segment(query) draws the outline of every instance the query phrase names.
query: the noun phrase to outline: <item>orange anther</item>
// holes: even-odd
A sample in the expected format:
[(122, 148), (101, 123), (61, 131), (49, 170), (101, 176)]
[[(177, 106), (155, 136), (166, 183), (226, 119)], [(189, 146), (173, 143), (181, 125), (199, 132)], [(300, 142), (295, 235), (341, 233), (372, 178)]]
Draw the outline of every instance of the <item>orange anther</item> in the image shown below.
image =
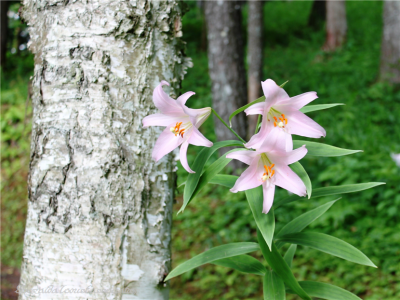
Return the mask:
[(275, 165), (276, 164), (273, 164), (269, 167), (273, 168)]
[(274, 123), (274, 127), (278, 126), (277, 125), (275, 121)]
[(273, 175), (274, 177), (275, 170), (272, 170), (271, 178)]
[(284, 122), (284, 119), (280, 117), (279, 116), (279, 120), (282, 120), (280, 121)]
[(274, 115), (273, 117), (276, 122), (277, 120), (277, 119)]
[(285, 115), (284, 114), (280, 115), (284, 118), (285, 118)]
[(285, 117), (285, 123), (287, 126), (288, 121)]

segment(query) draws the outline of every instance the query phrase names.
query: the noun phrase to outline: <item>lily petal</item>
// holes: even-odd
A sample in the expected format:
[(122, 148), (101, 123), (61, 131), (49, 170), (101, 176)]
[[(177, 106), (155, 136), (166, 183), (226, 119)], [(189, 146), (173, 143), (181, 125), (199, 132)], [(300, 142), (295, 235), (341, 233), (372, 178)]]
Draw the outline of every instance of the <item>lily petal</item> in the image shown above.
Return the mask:
[(203, 124), (210, 115), (211, 113), (211, 108), (209, 107), (204, 108), (200, 109), (192, 109), (185, 106), (183, 106), (183, 111), (189, 116), (192, 123), (193, 124), (198, 128)]
[(298, 175), (291, 170), (289, 166), (285, 165), (280, 165), (278, 166), (280, 167), (276, 166), (275, 185), (276, 185), (289, 191), (299, 196), (305, 196), (306, 194), (306, 188), (303, 182)]
[(260, 152), (280, 151), (284, 152), (293, 150), (293, 143), (291, 135), (280, 128), (273, 127), (271, 123), (266, 124), (270, 129), (269, 133), (265, 135), (265, 137), (256, 149)]
[(265, 105), (265, 102), (260, 102), (262, 103), (257, 103), (244, 110), (244, 112), (247, 114), (245, 115), (250, 115), (263, 114)]
[(270, 210), (272, 206), (274, 198), (275, 189), (275, 185), (273, 184), (269, 184), (266, 182), (264, 182), (263, 185), (263, 208), (262, 213), (267, 214)]
[(265, 117), (263, 117), (263, 122), (261, 123), (261, 127), (259, 132), (251, 137), (251, 139), (245, 144), (243, 145), (247, 148), (259, 149), (264, 142), (265, 142), (268, 135), (271, 132), (272, 126), (270, 126), (269, 122), (265, 121), (264, 120)]
[(298, 110), (300, 109), (309, 103), (318, 98), (317, 93), (313, 91), (311, 92), (307, 92), (296, 96), (285, 100), (280, 102), (276, 106), (277, 110), (281, 111), (285, 111), (287, 109)]
[(291, 111), (288, 115), (289, 122), (290, 126), (289, 129), (291, 134), (293, 134), (313, 138), (318, 138), (326, 136), (326, 132), (324, 128), (303, 113), (299, 111)]
[(269, 153), (268, 156), (269, 156), (271, 160), (280, 165), (289, 165), (300, 160), (301, 159), (307, 154), (308, 150), (307, 150), (305, 145), (303, 145), (303, 146), (292, 151), (286, 152), (274, 151)]
[(248, 165), (252, 164), (251, 163), (257, 155), (260, 155), (257, 152), (248, 150), (244, 150), (240, 151), (237, 151), (227, 154), (226, 157), (238, 160)]
[(189, 122), (189, 118), (187, 117), (174, 116), (162, 114), (155, 114), (147, 116), (142, 120), (143, 127), (156, 126), (168, 126), (175, 123), (184, 121), (185, 117)]
[(277, 86), (276, 82), (270, 79), (265, 80), (267, 81), (262, 82), (262, 86), (263, 92), (266, 98), (266, 102), (268, 102), (272, 105), (279, 102), (286, 100), (290, 98), (286, 91), (278, 85)]
[(163, 80), (154, 90), (153, 93), (153, 101), (155, 105), (161, 112), (169, 114), (183, 114), (183, 111), (181, 106), (175, 100), (171, 98), (166, 94), (162, 88), (163, 85), (168, 85), (169, 87), (169, 83)]
[(183, 142), (180, 148), (180, 161), (183, 167), (187, 172), (192, 173), (196, 173), (189, 167), (187, 159), (187, 151), (189, 144), (186, 140), (185, 142)]
[(194, 92), (190, 91), (188, 92), (187, 92), (178, 97), (176, 101), (182, 106), (185, 105), (186, 101), (193, 95), (195, 94)]
[(157, 140), (154, 147), (152, 154), (152, 158), (156, 161), (160, 160), (161, 158), (172, 151), (176, 148), (183, 142), (183, 138), (179, 136), (175, 136), (170, 130), (169, 125), (161, 134)]
[(214, 144), (206, 138), (196, 127), (192, 127), (192, 131), (188, 140), (188, 143), (193, 145), (200, 146), (210, 147)]
[(261, 177), (263, 167), (262, 164), (260, 164), (258, 159), (254, 159), (252, 163), (250, 165), (241, 175), (237, 180), (235, 184), (232, 189), (229, 190), (234, 193), (235, 193), (239, 191), (242, 191), (254, 188), (259, 186), (262, 184)]

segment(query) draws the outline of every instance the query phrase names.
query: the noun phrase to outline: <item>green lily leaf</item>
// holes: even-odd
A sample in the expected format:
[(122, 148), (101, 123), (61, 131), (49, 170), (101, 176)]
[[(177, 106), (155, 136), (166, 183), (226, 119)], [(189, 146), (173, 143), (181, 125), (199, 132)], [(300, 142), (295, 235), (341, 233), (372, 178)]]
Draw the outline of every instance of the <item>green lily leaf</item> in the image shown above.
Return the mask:
[(328, 109), (337, 106), (344, 105), (346, 104), (340, 103), (335, 103), (331, 104), (327, 104), (311, 105), (304, 106), (304, 107), (300, 109), (300, 112), (305, 113), (321, 110)]
[[(382, 182), (371, 182), (369, 183), (351, 184), (349, 185), (333, 186), (314, 189), (313, 192), (312, 198), (334, 195), (356, 192), (372, 188), (386, 183)], [(276, 209), (281, 206), (301, 199), (302, 198), (296, 195), (291, 195), (291, 196), (274, 202), (274, 208)]]
[(165, 281), (175, 277), (195, 268), (207, 263), (211, 263), (218, 260), (239, 255), (248, 253), (256, 251), (260, 249), (259, 245), (257, 243), (245, 242), (239, 243), (232, 243), (219, 246), (215, 247), (204, 252), (177, 266), (174, 270), (172, 270), (166, 278)]
[[(192, 194), (192, 195), (187, 202), (185, 206), (191, 202), (193, 198), (197, 195), (204, 186), (212, 180), (212, 178), (220, 172), (232, 159), (230, 158), (226, 158), (226, 155), (233, 152), (241, 150), (243, 150), (243, 148), (238, 148), (229, 151), (219, 158), (205, 170), (201, 176), (195, 189)], [(184, 210), (184, 208), (186, 207), (182, 206)]]
[(292, 244), (287, 251), (284, 256), (284, 259), (285, 261), (291, 269), (293, 259), (296, 251), (297, 250), (297, 246), (296, 244)]
[(224, 141), (215, 143), (212, 147), (207, 148), (203, 148), (197, 156), (193, 164), (192, 169), (195, 173), (189, 174), (185, 184), (183, 200), (183, 204), (181, 208), (178, 213), (183, 212), (183, 211), (191, 199), (194, 192), (197, 186), (204, 167), (206, 163), (212, 154), (219, 149), (223, 147), (236, 146), (243, 146), (243, 142), (232, 140), (230, 141)]
[(299, 140), (294, 140), (293, 142), (293, 146), (294, 148), (298, 148), (304, 145), (306, 145), (306, 147), (308, 151), (306, 155), (307, 156), (313, 156), (332, 157), (348, 155), (360, 152), (362, 152), (362, 150), (354, 150), (344, 149), (325, 144), (314, 142)]
[[(287, 234), (298, 232), (302, 231), (302, 230), (327, 211), (339, 198), (333, 201), (327, 203), (318, 207), (299, 216), (286, 224), (276, 236), (276, 238), (283, 236)], [(276, 245), (278, 249), (285, 244), (281, 241), (276, 241)]]
[(266, 274), (267, 270), (263, 264), (259, 261), (253, 257), (248, 255), (237, 255), (239, 256), (235, 256), (214, 261), (211, 263), (213, 264), (226, 267), (232, 268), (245, 273), (249, 273), (263, 276)]
[(263, 288), (264, 300), (285, 300), (286, 298), (286, 294), (284, 282), (282, 280), (275, 272), (271, 270), (266, 273), (263, 280)]
[[(363, 300), (352, 293), (341, 288), (330, 284), (318, 282), (308, 281), (300, 281), (299, 283), (301, 286), (310, 296), (330, 300)], [(296, 294), (289, 289), (286, 292)]]
[(221, 185), (226, 187), (231, 188), (233, 187), (235, 183), (238, 178), (238, 176), (230, 175), (216, 174), (208, 183)]
[(299, 162), (296, 162), (292, 164), (291, 163), (290, 167), (302, 180), (306, 187), (308, 198), (309, 199), (310, 199), (312, 192), (312, 185), (309, 177), (307, 173), (303, 167)]
[(312, 300), (305, 291), (304, 291), (295, 278), (289, 267), (285, 261), (279, 253), (275, 245), (273, 243), (271, 252), (263, 237), (263, 236), (258, 229), (257, 233), (257, 237), (264, 257), (267, 261), (269, 265), (277, 274), (291, 290), (295, 291), (295, 294), (299, 295), (302, 299), (307, 300)]
[(268, 246), (271, 250), (272, 241), (275, 228), (275, 220), (273, 208), (266, 214), (262, 213), (263, 205), (263, 193), (262, 186), (245, 191), (246, 196), (254, 218), (256, 223)]
[(305, 246), (307, 246), (343, 259), (356, 263), (369, 266), (376, 267), (368, 257), (359, 250), (346, 242), (335, 237), (321, 233), (309, 232), (297, 232), (280, 236), (277, 240), (294, 244)]

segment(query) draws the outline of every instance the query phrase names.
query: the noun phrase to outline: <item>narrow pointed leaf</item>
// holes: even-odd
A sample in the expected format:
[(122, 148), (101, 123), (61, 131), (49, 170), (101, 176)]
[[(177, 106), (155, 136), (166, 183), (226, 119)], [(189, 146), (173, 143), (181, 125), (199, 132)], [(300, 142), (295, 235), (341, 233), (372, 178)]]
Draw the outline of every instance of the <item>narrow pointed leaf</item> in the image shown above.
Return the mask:
[(165, 280), (166, 281), (204, 264), (213, 262), (221, 259), (239, 255), (248, 253), (256, 251), (260, 249), (259, 245), (257, 243), (245, 242), (235, 243), (227, 244), (215, 247), (200, 254), (181, 264), (171, 271)]
[(292, 263), (295, 253), (297, 249), (297, 245), (296, 244), (292, 244), (287, 251), (284, 256), (284, 259), (286, 263), (287, 263), (290, 268), (292, 267)]
[(313, 156), (332, 157), (348, 155), (360, 152), (362, 152), (362, 150), (354, 150), (344, 149), (329, 145), (320, 143), (300, 140), (294, 140), (293, 142), (293, 146), (294, 148), (298, 148), (304, 145), (306, 145), (306, 147), (308, 151), (306, 155), (307, 156)]
[(240, 113), (241, 112), (245, 111), (244, 110), (257, 103), (264, 102), (265, 100), (265, 96), (263, 96), (259, 98), (236, 110), (230, 115), (229, 120), (229, 124), (231, 128), (232, 126), (231, 121), (233, 117)]
[(293, 233), (281, 236), (277, 240), (294, 244), (311, 247), (315, 249), (341, 258), (352, 262), (360, 264), (369, 266), (376, 267), (368, 257), (359, 250), (346, 242), (335, 237), (321, 233), (309, 232), (300, 232), (296, 233)]
[(326, 104), (314, 105), (309, 105), (305, 106), (299, 110), (301, 111), (299, 112), (306, 113), (321, 110), (328, 109), (336, 106), (345, 105), (342, 103), (334, 103), (330, 104)]
[[(330, 300), (362, 300), (362, 299), (350, 292), (339, 287), (330, 284), (318, 282), (308, 281), (300, 281), (299, 283), (301, 286), (310, 296)], [(294, 292), (288, 288), (287, 293), (292, 293)]]
[(295, 278), (289, 267), (285, 261), (279, 253), (275, 245), (273, 243), (271, 252), (259, 230), (257, 230), (257, 236), (262, 253), (269, 265), (284, 282), (288, 288), (292, 290), (304, 300), (311, 300), (307, 293), (303, 290)]
[(248, 255), (237, 255), (239, 256), (235, 256), (214, 261), (211, 263), (213, 264), (226, 267), (232, 268), (242, 272), (264, 276), (267, 271), (267, 270), (263, 264), (259, 261), (253, 257)]
[(243, 142), (232, 140), (230, 141), (224, 141), (215, 143), (212, 147), (207, 148), (207, 147), (203, 148), (197, 156), (193, 164), (192, 169), (196, 173), (192, 173), (188, 175), (184, 189), (183, 204), (181, 208), (178, 213), (183, 212), (183, 211), (189, 202), (197, 186), (204, 167), (206, 163), (212, 154), (219, 149), (223, 147), (236, 146), (243, 146)]
[(286, 298), (286, 294), (284, 282), (282, 280), (275, 272), (271, 270), (266, 273), (263, 280), (263, 288), (264, 300), (285, 300)]
[[(352, 184), (348, 185), (334, 186), (319, 188), (313, 190), (312, 198), (341, 194), (350, 193), (361, 191), (385, 184), (384, 182), (372, 182), (368, 183)], [(292, 195), (288, 197), (280, 200), (275, 201), (274, 206), (275, 209), (281, 206), (304, 198), (300, 197), (296, 195)]]
[(230, 175), (216, 174), (208, 183), (221, 185), (226, 187), (231, 188), (233, 187), (235, 183), (238, 178), (238, 176)]
[[(340, 198), (333, 201), (327, 203), (318, 207), (299, 216), (288, 223), (282, 228), (275, 238), (277, 238), (291, 233), (300, 232), (306, 227), (323, 214)], [(276, 245), (278, 249), (285, 243), (281, 241), (276, 241)]]
[(308, 198), (309, 199), (310, 199), (312, 192), (312, 185), (309, 177), (307, 173), (303, 167), (299, 162), (296, 162), (292, 164), (291, 163), (290, 167), (302, 180), (306, 187)]
[(272, 241), (275, 228), (275, 220), (273, 208), (266, 214), (262, 213), (263, 205), (263, 193), (262, 186), (249, 190), (246, 190), (245, 193), (254, 218), (256, 223), (268, 246), (271, 250)]
[(186, 205), (190, 203), (192, 200), (200, 191), (206, 184), (210, 182), (210, 180), (222, 170), (232, 159), (233, 158), (226, 158), (226, 155), (233, 152), (240, 150), (244, 150), (242, 148), (239, 148), (229, 151), (219, 158), (206, 169), (201, 176), (197, 185), (192, 195), (188, 200)]

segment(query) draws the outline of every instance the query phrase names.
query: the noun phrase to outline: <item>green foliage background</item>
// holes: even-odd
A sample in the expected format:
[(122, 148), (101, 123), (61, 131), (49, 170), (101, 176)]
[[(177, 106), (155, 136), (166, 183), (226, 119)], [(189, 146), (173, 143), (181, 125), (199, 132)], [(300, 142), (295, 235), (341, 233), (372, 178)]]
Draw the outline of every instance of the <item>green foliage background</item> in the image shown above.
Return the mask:
[[(309, 249), (299, 247), (294, 260), (294, 272), (299, 280), (316, 280), (333, 284), (347, 289), (365, 299), (380, 299), (391, 300), (400, 299), (400, 170), (390, 157), (390, 153), (400, 153), (400, 91), (378, 81), (381, 36), (382, 32), (382, 2), (347, 2), (348, 36), (346, 44), (336, 52), (326, 53), (321, 50), (325, 37), (324, 29), (315, 32), (306, 26), (312, 2), (272, 1), (264, 4), (265, 38), (263, 75), (280, 83), (290, 80), (285, 89), (292, 96), (309, 91), (317, 91), (319, 98), (313, 104), (342, 102), (347, 105), (308, 114), (326, 129), (327, 137), (320, 142), (350, 149), (363, 149), (363, 153), (337, 158), (307, 158), (301, 162), (308, 172), (314, 187), (375, 181), (385, 181), (386, 185), (359, 193), (345, 195), (326, 213), (305, 230), (324, 232), (345, 240), (361, 250), (377, 265), (378, 269), (358, 265)], [(18, 54), (7, 53), (7, 64), (1, 75), (2, 184), (2, 263), (9, 266), (20, 266), (27, 197), (26, 183), (29, 161), (29, 147), (31, 106), (26, 104), (28, 80), (33, 68), (33, 57), (25, 51)], [(224, 243), (244, 241), (256, 241), (255, 225), (243, 193), (233, 194), (223, 187), (209, 185), (189, 205), (185, 212), (174, 216), (172, 251), (174, 266), (210, 248)], [(262, 299), (262, 280), (260, 276), (244, 274), (220, 266), (206, 265), (172, 280), (171, 299)], [(188, 1), (189, 10), (183, 19), (184, 39), (187, 43), (187, 55), (193, 58), (194, 66), (184, 79), (182, 92), (192, 90), (197, 93), (187, 103), (194, 108), (211, 105), (211, 89), (204, 41), (204, 20), (195, 1)], [(303, 200), (285, 206), (276, 211), (277, 229), (296, 216), (331, 199)], [(202, 127), (202, 131), (215, 142), (211, 117)], [(177, 192), (175, 214), (182, 204), (182, 187)], [(200, 148), (191, 146), (188, 157), (191, 163)], [(178, 184), (185, 181), (186, 173), (179, 167)], [(286, 192), (279, 190), (275, 198), (287, 196)], [(244, 31), (247, 11), (244, 6)], [(255, 255), (261, 259), (261, 252)]]

